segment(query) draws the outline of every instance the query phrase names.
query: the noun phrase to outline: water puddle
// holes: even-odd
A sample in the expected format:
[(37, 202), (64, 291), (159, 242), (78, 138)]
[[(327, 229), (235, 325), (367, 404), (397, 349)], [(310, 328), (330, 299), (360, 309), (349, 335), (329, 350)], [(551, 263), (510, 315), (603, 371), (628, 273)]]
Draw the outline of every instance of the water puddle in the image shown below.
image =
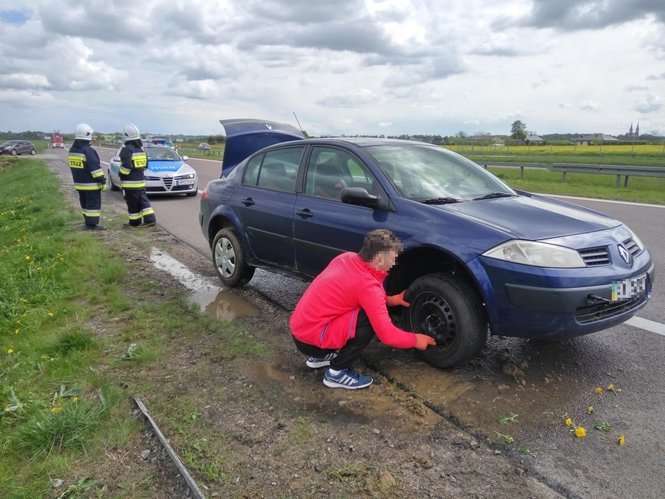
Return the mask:
[(231, 290), (220, 287), (207, 278), (191, 271), (188, 267), (167, 253), (154, 247), (151, 250), (150, 260), (156, 268), (172, 275), (175, 279), (192, 292), (188, 298), (188, 302), (199, 306), (201, 311), (218, 320), (231, 321), (237, 318), (256, 315), (258, 311), (255, 306)]

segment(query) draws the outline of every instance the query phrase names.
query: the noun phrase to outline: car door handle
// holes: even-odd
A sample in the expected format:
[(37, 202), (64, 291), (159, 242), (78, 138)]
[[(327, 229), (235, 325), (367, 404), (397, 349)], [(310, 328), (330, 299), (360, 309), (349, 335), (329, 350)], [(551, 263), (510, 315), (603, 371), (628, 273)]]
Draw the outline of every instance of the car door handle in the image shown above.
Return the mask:
[(254, 200), (250, 197), (243, 199), (241, 203), (248, 207), (253, 205), (255, 204)]
[(309, 218), (313, 216), (313, 213), (308, 208), (304, 208), (306, 209), (303, 209), (296, 211), (296, 215), (300, 216), (302, 218)]

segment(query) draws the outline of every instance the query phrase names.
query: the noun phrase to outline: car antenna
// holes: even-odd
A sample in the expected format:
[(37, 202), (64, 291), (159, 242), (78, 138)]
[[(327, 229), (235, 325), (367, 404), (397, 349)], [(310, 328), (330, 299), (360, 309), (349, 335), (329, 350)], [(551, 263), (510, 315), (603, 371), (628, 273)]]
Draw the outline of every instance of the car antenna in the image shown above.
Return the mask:
[(306, 134), (295, 112), (293, 112), (294, 118), (295, 116), (296, 121), (298, 124), (300, 130), (305, 136)]

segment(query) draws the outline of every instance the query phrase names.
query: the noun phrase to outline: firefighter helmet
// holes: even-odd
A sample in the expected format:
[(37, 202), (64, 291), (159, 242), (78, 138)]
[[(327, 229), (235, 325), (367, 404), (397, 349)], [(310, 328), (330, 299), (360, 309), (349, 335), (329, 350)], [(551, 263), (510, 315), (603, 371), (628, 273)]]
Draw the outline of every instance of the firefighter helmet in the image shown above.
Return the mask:
[(76, 126), (75, 139), (80, 140), (84, 140), (91, 141), (93, 134), (93, 130), (88, 124), (82, 123)]
[(137, 140), (141, 139), (140, 132), (137, 126), (131, 123), (125, 126), (123, 131), (124, 141)]

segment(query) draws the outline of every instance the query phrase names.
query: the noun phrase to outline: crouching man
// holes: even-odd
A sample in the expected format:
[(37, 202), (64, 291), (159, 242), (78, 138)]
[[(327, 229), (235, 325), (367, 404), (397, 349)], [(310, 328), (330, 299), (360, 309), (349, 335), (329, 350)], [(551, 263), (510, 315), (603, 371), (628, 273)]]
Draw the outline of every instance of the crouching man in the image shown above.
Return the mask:
[(404, 291), (396, 295), (387, 296), (383, 284), (388, 272), (394, 265), (402, 246), (398, 238), (389, 230), (381, 229), (368, 232), (359, 253), (347, 252), (337, 256), (309, 286), (298, 303), (290, 319), (290, 327), (295, 344), (302, 353), (309, 356), (305, 364), (311, 368), (328, 367), (324, 373), (323, 384), (332, 388), (358, 389), (367, 387), (373, 383), (373, 378), (354, 371), (351, 366), (375, 335), (384, 344), (394, 348), (424, 350), (435, 343), (434, 337), (405, 331), (393, 325), (386, 306), (410, 306), (404, 299)]

